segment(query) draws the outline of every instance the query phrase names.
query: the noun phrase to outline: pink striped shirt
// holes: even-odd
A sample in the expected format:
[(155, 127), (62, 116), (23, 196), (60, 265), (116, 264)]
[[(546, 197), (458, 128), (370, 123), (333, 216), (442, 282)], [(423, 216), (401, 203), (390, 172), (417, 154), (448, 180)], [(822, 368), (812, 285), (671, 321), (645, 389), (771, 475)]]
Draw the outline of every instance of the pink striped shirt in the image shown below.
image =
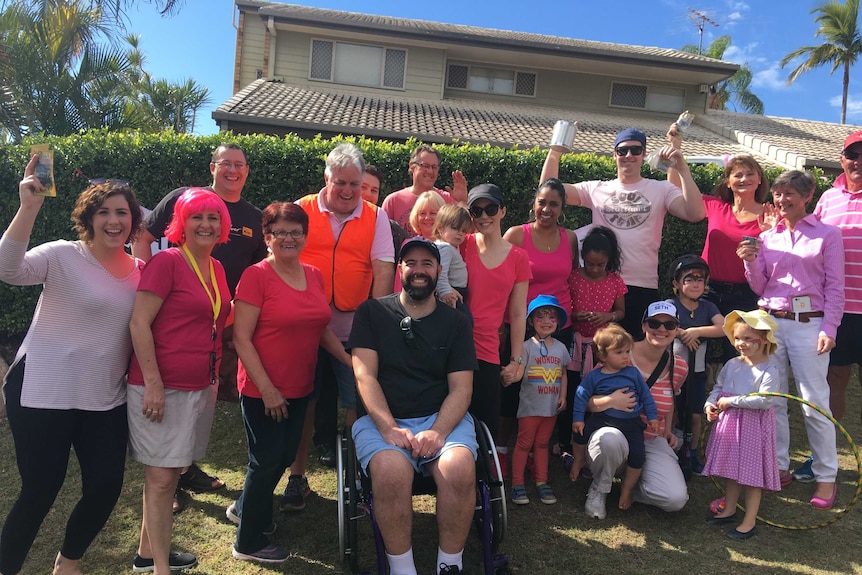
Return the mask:
[(815, 215), (810, 214), (797, 223), (795, 229), (791, 231), (782, 221), (774, 228), (761, 234), (760, 250), (753, 262), (744, 262), (746, 278), (754, 292), (761, 296), (758, 305), (774, 310), (793, 311), (792, 297), (809, 296), (812, 311), (824, 311), (820, 334), (834, 338), (844, 310), (844, 255), (840, 229), (823, 223)]
[(842, 173), (835, 181), (832, 188), (826, 191), (821, 196), (813, 213), (824, 223), (838, 227), (841, 231), (843, 240), (845, 261), (845, 313), (862, 314), (862, 191), (852, 192), (847, 189), (846, 176)]

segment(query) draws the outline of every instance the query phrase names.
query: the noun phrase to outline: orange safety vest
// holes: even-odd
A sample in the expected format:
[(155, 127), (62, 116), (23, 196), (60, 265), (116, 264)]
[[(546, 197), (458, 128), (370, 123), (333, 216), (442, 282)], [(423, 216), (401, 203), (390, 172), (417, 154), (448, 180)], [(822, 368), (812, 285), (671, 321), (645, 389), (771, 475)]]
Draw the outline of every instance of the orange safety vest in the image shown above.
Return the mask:
[[(299, 200), (299, 204), (309, 217), (308, 241), (300, 256), (302, 262), (317, 267), (323, 275), (326, 298), (339, 311), (354, 311), (362, 301), (368, 299), (373, 279), (373, 272), (371, 262), (371, 251), (374, 240), (377, 220), (377, 207), (363, 200), (364, 205), (360, 217), (346, 221), (338, 238), (334, 237), (328, 213), (320, 210), (317, 194), (310, 194)], [(336, 268), (338, 272), (336, 281)]]

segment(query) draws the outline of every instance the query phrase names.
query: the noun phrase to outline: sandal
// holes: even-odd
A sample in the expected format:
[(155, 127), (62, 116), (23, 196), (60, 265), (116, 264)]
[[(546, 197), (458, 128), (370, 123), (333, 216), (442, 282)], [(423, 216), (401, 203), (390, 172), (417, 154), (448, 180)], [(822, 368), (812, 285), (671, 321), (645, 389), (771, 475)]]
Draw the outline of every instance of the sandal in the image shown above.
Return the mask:
[(181, 473), (179, 480), (179, 487), (195, 491), (203, 492), (214, 491), (224, 487), (224, 482), (216, 477), (210, 476), (204, 472), (193, 462), (185, 473)]

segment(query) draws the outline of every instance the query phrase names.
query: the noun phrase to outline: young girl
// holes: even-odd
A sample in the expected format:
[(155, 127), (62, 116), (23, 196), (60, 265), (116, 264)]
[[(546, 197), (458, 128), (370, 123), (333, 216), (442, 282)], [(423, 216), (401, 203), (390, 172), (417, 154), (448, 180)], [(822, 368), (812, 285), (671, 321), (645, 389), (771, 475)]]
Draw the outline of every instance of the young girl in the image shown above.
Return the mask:
[[(722, 328), (724, 317), (712, 302), (703, 297), (710, 275), (709, 267), (703, 259), (693, 254), (686, 254), (673, 261), (670, 267), (670, 278), (675, 296), (669, 300), (678, 310), (680, 323), (674, 343), (674, 353), (689, 359), (690, 378), (683, 394), (677, 397), (676, 408), (680, 418), (679, 426), (685, 429), (684, 447), (688, 450), (683, 456), (688, 456), (693, 474), (700, 475), (703, 471), (703, 464), (698, 457), (698, 444), (701, 428), (701, 408), (706, 398), (706, 359), (708, 338), (720, 338), (724, 335)], [(685, 404), (679, 399), (685, 394)], [(688, 422), (683, 421), (686, 415), (690, 418)]]
[(460, 253), (459, 247), (472, 228), (472, 221), (469, 212), (462, 206), (455, 204), (446, 204), (440, 208), (435, 219), (433, 235), (441, 257), (440, 262), (442, 270), (438, 278), (437, 289), (438, 299), (448, 305), (461, 309), (469, 314), (466, 304), (468, 276), (465, 262)]
[[(573, 437), (573, 460), (569, 478), (575, 482), (586, 462), (586, 445), (591, 434), (602, 427), (614, 427), (623, 433), (629, 446), (626, 471), (623, 481), (619, 504), (620, 509), (628, 509), (632, 501), (632, 491), (639, 480), (645, 459), (644, 431), (646, 427), (641, 417), (641, 411), (645, 412), (651, 432), (657, 433), (659, 429), (657, 407), (650, 390), (638, 369), (631, 365), (630, 356), (633, 344), (632, 336), (617, 324), (611, 324), (598, 330), (593, 338), (598, 357), (603, 365), (588, 374), (576, 391), (572, 425)], [(606, 396), (621, 388), (633, 393), (636, 402), (631, 411), (611, 409), (592, 414), (585, 424), (585, 414), (589, 400), (593, 395)]]
[(583, 266), (572, 271), (569, 281), (572, 304), (572, 316), (574, 337), (570, 353), (573, 358), (567, 369), (578, 374), (578, 380), (570, 382), (567, 410), (558, 417), (557, 430), (561, 453), (565, 461), (569, 460), (572, 421), (571, 412), (574, 401), (574, 394), (580, 379), (592, 370), (594, 362), (591, 343), (596, 330), (610, 322), (619, 322), (625, 316), (625, 296), (627, 288), (620, 275), (621, 255), (616, 236), (611, 229), (601, 226), (594, 226), (585, 237), (581, 250)]
[(551, 336), (566, 322), (566, 311), (560, 306), (556, 297), (551, 295), (539, 295), (531, 301), (528, 307), (527, 325), (535, 331), (534, 335), (523, 344), (526, 367), (520, 389), (520, 401), (517, 413), (519, 430), (512, 462), (512, 501), (516, 504), (529, 504), (525, 487), (524, 474), (529, 452), (534, 451), (534, 466), (531, 472), (536, 482), (536, 489), (541, 503), (552, 504), (557, 501), (548, 482), (548, 448), (557, 414), (565, 408), (567, 379), (565, 366), (570, 360), (566, 346)]
[(410, 225), (416, 234), (432, 241), (434, 240), (434, 230), (436, 217), (439, 210), (445, 203), (444, 199), (436, 191), (429, 191), (421, 194), (417, 199), (410, 213), (409, 220)]
[(763, 309), (750, 312), (734, 311), (728, 314), (723, 329), (741, 355), (726, 362), (704, 407), (707, 421), (716, 422), (707, 446), (707, 463), (702, 473), (725, 478), (725, 507), (706, 521), (711, 525), (722, 525), (737, 522), (736, 505), (744, 485), (745, 488), (745, 513), (741, 523), (726, 534), (731, 538), (738, 540), (748, 539), (756, 534), (756, 519), (763, 490), (776, 491), (781, 488), (776, 454), (774, 398), (761, 396), (745, 397), (750, 392), (779, 392), (778, 367), (768, 358), (778, 348), (774, 333), (777, 325)]

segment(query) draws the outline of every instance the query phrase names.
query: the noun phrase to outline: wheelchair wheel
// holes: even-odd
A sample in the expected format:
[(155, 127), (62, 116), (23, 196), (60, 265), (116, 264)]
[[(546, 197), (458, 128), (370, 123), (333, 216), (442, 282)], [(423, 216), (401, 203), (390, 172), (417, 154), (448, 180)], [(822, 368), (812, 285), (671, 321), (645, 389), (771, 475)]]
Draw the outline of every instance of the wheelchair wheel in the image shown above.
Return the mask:
[[(479, 456), (477, 460), (477, 508), (474, 520), (480, 536), (485, 532), (486, 522), (490, 535), (490, 552), (495, 554), (503, 540), (507, 529), (507, 507), (505, 486), (502, 480), (502, 469), (497, 455), (496, 446), (490, 431), (483, 422), (476, 420), (476, 432), (479, 449)], [(489, 509), (484, 510), (485, 504), (484, 500), (486, 496)]]
[(339, 554), (342, 560), (349, 568), (351, 573), (356, 573), (358, 569), (358, 552), (357, 543), (358, 527), (357, 523), (358, 517), (357, 511), (359, 495), (356, 486), (356, 465), (355, 452), (352, 437), (349, 430), (338, 435), (337, 442), (336, 459), (337, 481)]

